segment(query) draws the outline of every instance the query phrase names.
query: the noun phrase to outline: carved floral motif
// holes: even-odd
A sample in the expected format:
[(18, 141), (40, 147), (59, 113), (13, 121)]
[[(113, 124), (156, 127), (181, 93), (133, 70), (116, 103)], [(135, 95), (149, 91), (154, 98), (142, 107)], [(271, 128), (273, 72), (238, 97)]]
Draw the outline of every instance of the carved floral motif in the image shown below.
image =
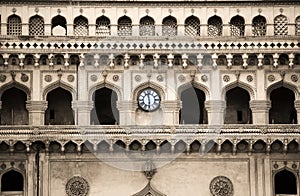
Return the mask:
[(233, 194), (233, 185), (230, 179), (224, 176), (217, 176), (211, 181), (210, 186), (210, 191), (213, 196), (232, 196)]
[(68, 180), (68, 181), (66, 185), (66, 192), (68, 196), (86, 196), (88, 193), (89, 189), (89, 185), (88, 183), (83, 177), (79, 176), (75, 176)]

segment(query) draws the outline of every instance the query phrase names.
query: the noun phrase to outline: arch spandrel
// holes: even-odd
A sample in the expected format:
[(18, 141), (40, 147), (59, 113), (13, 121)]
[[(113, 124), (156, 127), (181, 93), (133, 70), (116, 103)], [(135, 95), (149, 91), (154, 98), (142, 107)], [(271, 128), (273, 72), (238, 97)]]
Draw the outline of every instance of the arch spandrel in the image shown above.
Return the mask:
[(222, 92), (222, 98), (224, 101), (226, 96), (226, 92), (227, 92), (232, 89), (236, 87), (239, 87), (245, 90), (249, 93), (250, 99), (251, 100), (249, 101), (257, 99), (256, 98), (256, 91), (253, 86), (250, 85), (241, 81), (237, 81), (237, 80), (233, 82), (229, 84), (228, 84), (223, 87), (221, 92)]
[(196, 82), (187, 82), (181, 85), (177, 88), (177, 95), (180, 100), (181, 96), (181, 93), (185, 90), (189, 88), (193, 87), (200, 90), (204, 92), (205, 96), (206, 101), (207, 100), (210, 100), (210, 91), (209, 87), (208, 87), (203, 84)]
[(55, 82), (54, 82), (46, 86), (43, 91), (42, 95), (42, 99), (45, 100), (46, 100), (47, 94), (53, 90), (60, 87), (65, 90), (66, 90), (71, 93), (72, 97), (72, 100), (76, 100), (77, 99), (76, 96), (76, 90), (70, 85), (60, 80)]
[(162, 100), (163, 101), (167, 99), (166, 95), (166, 91), (167, 89), (155, 83), (151, 82), (145, 82), (135, 87), (131, 96), (131, 98), (135, 101), (136, 101), (139, 94), (143, 89), (148, 88), (152, 88), (158, 92)]
[(123, 100), (123, 94), (121, 89), (122, 88), (118, 86), (109, 82), (102, 82), (98, 83), (90, 87), (88, 91), (88, 96), (90, 101), (94, 101), (92, 100), (93, 94), (93, 93), (97, 90), (105, 87), (112, 90), (112, 91), (116, 92), (118, 98), (118, 102), (119, 101)]

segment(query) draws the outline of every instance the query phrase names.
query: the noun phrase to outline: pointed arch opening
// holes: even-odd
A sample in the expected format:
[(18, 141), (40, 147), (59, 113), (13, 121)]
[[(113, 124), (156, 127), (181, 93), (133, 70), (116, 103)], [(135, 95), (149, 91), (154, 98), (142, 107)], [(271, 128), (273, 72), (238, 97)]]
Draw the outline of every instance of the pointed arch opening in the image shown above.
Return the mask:
[(14, 15), (9, 16), (7, 20), (7, 35), (16, 35), (14, 36), (22, 35), (22, 24), (21, 19), (18, 15), (12, 14)]
[(185, 35), (192, 36), (200, 36), (200, 21), (198, 17), (195, 16), (192, 16), (188, 17), (185, 21)]
[(215, 15), (215, 16), (210, 17), (208, 20), (208, 36), (214, 37), (217, 36), (222, 36), (223, 26), (222, 20), (221, 17)]
[(29, 35), (36, 36), (43, 36), (44, 34), (44, 18), (38, 15), (34, 15), (36, 16), (32, 16), (29, 20)]
[(23, 91), (15, 87), (13, 87), (4, 91), (1, 97), (2, 105), (0, 112), (0, 119), (1, 125), (28, 125), (29, 121), (28, 112), (26, 108), (27, 94)]
[(205, 97), (205, 93), (201, 90), (192, 86), (190, 86), (181, 92), (180, 96), (182, 103), (182, 107), (179, 113), (179, 120), (180, 124), (203, 124), (207, 123), (207, 112), (204, 105), (206, 96)]
[(300, 35), (300, 16), (298, 16), (295, 20), (295, 35)]
[(250, 96), (248, 92), (242, 88), (238, 87), (236, 87), (231, 89), (226, 92), (226, 110), (224, 123), (227, 124), (251, 124), (252, 122), (252, 114), (249, 106)]
[(140, 29), (139, 27), (140, 36), (154, 36), (155, 34), (155, 22), (153, 18), (149, 16), (144, 16), (146, 17), (141, 18), (140, 23)]
[(270, 96), (271, 103), (271, 107), (269, 113), (269, 123), (272, 124), (297, 124), (297, 113), (294, 105), (295, 97), (295, 93), (291, 90), (285, 87), (280, 87), (271, 91)]
[(68, 91), (60, 87), (59, 87), (52, 90), (48, 93), (47, 94), (46, 100), (48, 101), (48, 107), (46, 111), (45, 112), (45, 125), (74, 125), (74, 116), (73, 111), (71, 106), (72, 98), (72, 94)]
[(162, 36), (176, 36), (177, 34), (177, 27), (178, 27), (177, 23), (177, 19), (175, 17), (171, 16), (168, 16), (164, 18), (162, 22)]
[(96, 35), (103, 36), (109, 36), (111, 33), (110, 23), (110, 19), (105, 16), (101, 16), (96, 19)]
[(275, 174), (274, 180), (275, 190), (275, 195), (297, 195), (297, 179), (294, 173), (291, 172), (286, 169), (283, 169)]
[(24, 179), (23, 175), (19, 172), (15, 170), (11, 170), (9, 171), (8, 171), (1, 176), (1, 195), (22, 195), (22, 194), (24, 190)]
[(255, 17), (254, 17), (252, 21), (252, 32), (254, 36), (266, 36), (266, 32), (267, 28), (266, 18), (260, 15)]
[(85, 17), (81, 15), (81, 16), (76, 17), (74, 20), (74, 35), (77, 36), (87, 36), (89, 34), (89, 30), (88, 19)]
[(60, 15), (56, 15), (58, 16), (53, 17), (51, 22), (51, 26), (52, 34), (53, 35), (63, 36), (67, 34), (67, 23), (66, 18)]
[(233, 17), (232, 17), (230, 21), (230, 26), (231, 36), (240, 37), (240, 36), (244, 36), (245, 30), (245, 21), (243, 17), (238, 15)]
[(104, 87), (95, 91), (92, 96), (92, 99), (94, 103), (94, 107), (91, 112), (91, 124), (94, 125), (112, 125), (119, 124), (119, 112), (117, 108), (117, 102), (118, 98), (117, 93), (113, 90), (109, 88), (105, 87)]
[(132, 34), (132, 22), (131, 18), (130, 18), (127, 16), (123, 16), (118, 19), (118, 35), (121, 36), (131, 36)]
[(287, 17), (281, 14), (281, 15), (276, 16), (274, 19), (274, 35), (277, 36), (281, 36), (288, 35), (288, 21)]

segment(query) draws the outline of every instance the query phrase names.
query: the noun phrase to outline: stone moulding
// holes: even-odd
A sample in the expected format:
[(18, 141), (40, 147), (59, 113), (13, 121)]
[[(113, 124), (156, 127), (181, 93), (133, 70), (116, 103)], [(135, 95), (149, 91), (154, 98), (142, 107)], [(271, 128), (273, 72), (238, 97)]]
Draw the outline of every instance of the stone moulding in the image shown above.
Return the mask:
[(145, 187), (140, 191), (137, 193), (131, 196), (166, 196), (165, 194), (161, 193), (152, 186), (150, 180)]

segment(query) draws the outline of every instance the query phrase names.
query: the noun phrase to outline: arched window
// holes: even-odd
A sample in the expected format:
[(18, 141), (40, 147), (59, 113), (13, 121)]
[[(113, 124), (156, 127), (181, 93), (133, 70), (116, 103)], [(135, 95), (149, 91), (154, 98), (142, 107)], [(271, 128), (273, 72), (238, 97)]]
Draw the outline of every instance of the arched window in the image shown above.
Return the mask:
[(185, 35), (194, 36), (200, 36), (200, 21), (197, 17), (193, 16), (188, 17), (185, 21)]
[(253, 17), (252, 24), (252, 31), (254, 36), (265, 36), (266, 34), (266, 18), (264, 17), (259, 15), (254, 18)]
[[(23, 192), (24, 190), (24, 179), (22, 174), (14, 170), (10, 170), (2, 175), (1, 182), (1, 190), (2, 194), (4, 192)], [(15, 194), (18, 195), (20, 194)], [(10, 193), (9, 195), (11, 195)], [(13, 195), (15, 195), (14, 193)]]
[(204, 106), (205, 98), (205, 93), (202, 91), (198, 89), (191, 86), (183, 91), (182, 91), (181, 95), (182, 107), (180, 111), (180, 113), (179, 120), (180, 124), (200, 124), (207, 123), (207, 115), (206, 110)]
[(66, 35), (67, 33), (67, 24), (66, 20), (63, 16), (59, 15), (58, 15), (53, 18), (52, 19), (51, 30), (52, 28), (52, 35)]
[(280, 87), (272, 91), (270, 95), (271, 104), (271, 108), (269, 112), (269, 122), (272, 124), (296, 124), (297, 122), (297, 113), (294, 106), (295, 95), (294, 92), (289, 89), (284, 87)]
[(177, 34), (177, 21), (175, 17), (169, 16), (167, 17), (165, 17), (162, 22), (162, 36), (176, 36)]
[(22, 33), (22, 29), (21, 18), (18, 16), (14, 14), (14, 15), (9, 16), (7, 22), (7, 35), (21, 35)]
[(223, 28), (222, 19), (218, 16), (213, 16), (208, 19), (208, 36), (213, 36), (211, 37), (218, 36), (222, 36), (222, 32)]
[(249, 107), (249, 103), (250, 99), (249, 93), (245, 90), (239, 87), (234, 87), (236, 88), (231, 89), (226, 92), (226, 108), (225, 119), (224, 123), (227, 124), (248, 124), (252, 123), (252, 116), (251, 111)]
[(275, 195), (297, 195), (297, 180), (295, 175), (291, 172), (285, 169), (281, 171), (277, 173), (276, 172), (275, 179)]
[(153, 18), (149, 16), (147, 16), (143, 17), (140, 21), (140, 27), (139, 32), (140, 30), (140, 36), (154, 36), (155, 34), (155, 22)]
[(118, 18), (118, 35), (121, 36), (131, 36), (132, 34), (132, 21), (129, 17), (125, 16)]
[(300, 16), (298, 16), (295, 20), (295, 35), (300, 35)]
[(85, 17), (83, 16), (79, 16), (74, 19), (74, 35), (79, 36), (87, 36), (88, 34), (89, 28), (88, 23), (88, 19)]
[(116, 92), (108, 88), (104, 87), (95, 91), (93, 94), (94, 107), (91, 112), (91, 124), (100, 125), (98, 124), (105, 125), (114, 125), (119, 123), (119, 112), (116, 106), (118, 97)]
[(275, 36), (280, 35), (288, 35), (288, 20), (286, 16), (282, 15), (279, 15), (274, 18), (274, 34)]
[(96, 35), (105, 36), (109, 36), (110, 34), (110, 22), (109, 18), (105, 17), (106, 16), (102, 16), (98, 18), (97, 17), (96, 24)]
[(29, 20), (29, 35), (40, 36), (44, 35), (44, 21), (43, 17), (36, 15), (34, 16), (32, 16)]
[(240, 36), (244, 36), (245, 30), (245, 22), (244, 18), (238, 15), (231, 18), (230, 22), (230, 26), (231, 36), (239, 37)]
[(71, 107), (72, 97), (71, 93), (63, 88), (59, 87), (51, 91), (47, 94), (48, 107), (46, 111), (45, 112), (45, 125), (72, 125), (74, 124), (74, 120), (73, 111)]
[(29, 120), (28, 119), (28, 112), (26, 108), (27, 94), (21, 90), (17, 88), (13, 87), (3, 92), (1, 99), (2, 103), (2, 107), (0, 111), (0, 117), (1, 125), (28, 125)]

